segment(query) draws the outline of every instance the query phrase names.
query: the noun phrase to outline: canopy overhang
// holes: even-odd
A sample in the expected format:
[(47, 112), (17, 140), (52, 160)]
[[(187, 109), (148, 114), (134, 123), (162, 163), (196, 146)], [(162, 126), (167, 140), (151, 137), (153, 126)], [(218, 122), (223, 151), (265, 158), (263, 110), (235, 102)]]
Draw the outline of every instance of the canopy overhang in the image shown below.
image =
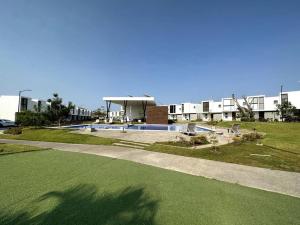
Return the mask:
[(146, 110), (148, 106), (156, 106), (155, 98), (153, 97), (148, 96), (138, 97), (132, 97), (128, 96), (126, 97), (103, 97), (103, 101), (106, 101), (107, 117), (107, 119), (110, 111), (110, 109), (111, 103), (115, 104), (122, 105), (124, 111), (123, 115), (123, 119), (126, 117), (127, 113), (127, 107), (129, 106), (133, 106), (142, 108), (144, 120), (146, 116)]
[(147, 102), (148, 105), (154, 106), (156, 105), (154, 97), (103, 97), (104, 102), (105, 101), (108, 101), (112, 103), (122, 105), (124, 106), (124, 102), (127, 102), (127, 105), (141, 105), (146, 102)]

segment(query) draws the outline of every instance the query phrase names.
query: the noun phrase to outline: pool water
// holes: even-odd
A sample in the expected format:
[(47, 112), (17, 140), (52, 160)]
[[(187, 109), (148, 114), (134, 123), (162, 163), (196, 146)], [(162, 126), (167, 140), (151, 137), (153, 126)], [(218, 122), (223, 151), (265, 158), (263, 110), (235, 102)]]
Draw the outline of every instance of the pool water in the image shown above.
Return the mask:
[[(181, 125), (173, 125), (153, 124), (145, 124), (125, 125), (117, 125), (99, 124), (94, 124), (90, 125), (77, 125), (67, 126), (63, 128), (76, 129), (94, 128), (97, 130), (102, 130), (106, 129), (111, 130), (132, 130), (151, 131), (170, 131), (179, 132), (183, 130), (185, 126)], [(204, 127), (196, 126), (196, 132), (207, 132), (212, 131), (209, 129)]]

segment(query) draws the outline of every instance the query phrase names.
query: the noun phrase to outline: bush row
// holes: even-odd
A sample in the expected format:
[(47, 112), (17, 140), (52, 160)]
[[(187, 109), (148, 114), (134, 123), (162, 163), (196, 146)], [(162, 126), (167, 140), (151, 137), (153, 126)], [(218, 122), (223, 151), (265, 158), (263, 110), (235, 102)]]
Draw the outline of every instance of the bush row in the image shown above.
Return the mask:
[(5, 129), (3, 133), (6, 134), (17, 135), (22, 134), (22, 128), (20, 127), (14, 127), (10, 128), (6, 130)]
[(264, 138), (264, 135), (260, 133), (256, 132), (253, 132), (244, 134), (240, 137), (238, 137), (236, 136), (232, 138), (233, 142), (237, 143), (249, 141), (254, 141), (259, 140)]

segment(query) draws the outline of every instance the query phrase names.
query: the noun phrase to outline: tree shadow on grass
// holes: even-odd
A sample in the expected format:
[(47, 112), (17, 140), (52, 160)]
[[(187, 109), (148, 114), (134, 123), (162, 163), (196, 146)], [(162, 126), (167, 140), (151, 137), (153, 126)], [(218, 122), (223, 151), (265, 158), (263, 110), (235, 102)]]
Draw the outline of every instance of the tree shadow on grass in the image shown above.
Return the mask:
[(65, 225), (109, 225), (138, 225), (155, 224), (155, 216), (158, 206), (158, 201), (152, 200), (145, 194), (143, 188), (129, 187), (119, 192), (111, 193), (102, 193), (100, 197), (95, 186), (89, 185), (80, 185), (62, 192), (50, 192), (41, 197), (36, 201), (37, 203), (55, 198), (59, 203), (54, 208), (49, 211), (44, 212), (32, 217), (30, 213), (26, 212), (20, 212), (11, 214), (7, 213), (0, 213), (0, 224), (23, 225), (27, 224), (50, 225), (56, 224)]

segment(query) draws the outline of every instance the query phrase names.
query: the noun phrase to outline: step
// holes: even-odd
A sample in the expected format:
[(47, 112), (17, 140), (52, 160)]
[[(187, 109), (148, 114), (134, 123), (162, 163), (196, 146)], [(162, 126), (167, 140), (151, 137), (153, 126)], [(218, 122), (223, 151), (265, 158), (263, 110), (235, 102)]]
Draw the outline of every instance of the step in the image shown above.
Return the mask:
[(120, 143), (122, 143), (132, 145), (133, 145), (141, 146), (146, 147), (151, 145), (146, 143), (141, 143), (129, 141), (125, 141), (121, 140)]
[(120, 143), (115, 143), (112, 145), (122, 147), (126, 147), (138, 149), (144, 149), (144, 147), (140, 146), (126, 144)]

